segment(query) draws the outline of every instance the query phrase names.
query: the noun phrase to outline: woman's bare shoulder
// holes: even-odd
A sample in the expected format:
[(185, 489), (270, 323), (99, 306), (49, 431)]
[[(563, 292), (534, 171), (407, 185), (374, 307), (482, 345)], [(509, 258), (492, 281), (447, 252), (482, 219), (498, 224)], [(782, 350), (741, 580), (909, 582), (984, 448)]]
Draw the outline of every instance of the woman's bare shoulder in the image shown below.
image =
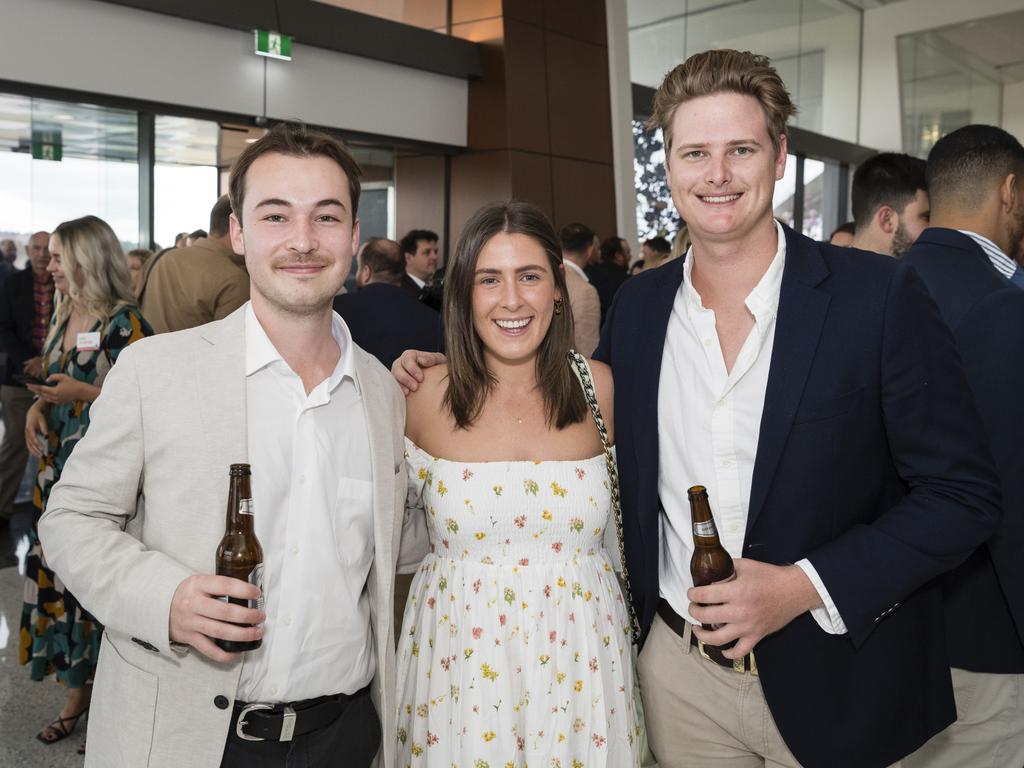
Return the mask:
[(423, 371), (425, 377), (415, 392), (410, 393), (407, 398), (406, 435), (418, 443), (418, 437), (426, 431), (434, 431), (439, 424), (447, 422), (446, 409), (442, 406), (447, 386), (447, 376), (448, 368), (446, 364), (439, 364)]
[(614, 440), (614, 387), (612, 369), (605, 363), (594, 360), (588, 360), (591, 371), (599, 407), (608, 430), (610, 439)]

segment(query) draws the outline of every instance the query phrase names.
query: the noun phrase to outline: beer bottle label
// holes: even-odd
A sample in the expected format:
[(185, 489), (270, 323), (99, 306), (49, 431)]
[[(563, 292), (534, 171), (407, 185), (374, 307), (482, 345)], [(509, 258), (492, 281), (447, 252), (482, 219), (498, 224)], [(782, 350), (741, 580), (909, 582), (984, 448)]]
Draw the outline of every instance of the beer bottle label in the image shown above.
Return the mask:
[(260, 597), (256, 600), (249, 600), (250, 607), (260, 610), (264, 610), (264, 596), (263, 592), (264, 570), (264, 564), (260, 563), (251, 571), (248, 578), (248, 582), (260, 589)]
[(253, 499), (249, 498), (250, 499), (241, 499), (239, 502), (239, 514), (251, 516), (254, 514), (253, 503)]
[(713, 537), (717, 535), (717, 532), (713, 520), (697, 522), (693, 522), (693, 531), (694, 535), (704, 537)]

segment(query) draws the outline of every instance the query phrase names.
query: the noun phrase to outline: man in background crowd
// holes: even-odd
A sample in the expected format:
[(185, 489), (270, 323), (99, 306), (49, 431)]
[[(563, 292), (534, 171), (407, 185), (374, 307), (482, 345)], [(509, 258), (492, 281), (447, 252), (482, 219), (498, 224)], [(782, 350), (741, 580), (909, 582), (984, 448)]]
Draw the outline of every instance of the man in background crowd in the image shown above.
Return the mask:
[(602, 323), (617, 290), (628, 277), (628, 266), (631, 259), (630, 247), (627, 241), (616, 236), (605, 239), (600, 245), (597, 258), (584, 269), (587, 277), (597, 290), (600, 302)]
[(0, 242), (0, 281), (14, 272), (14, 266), (17, 256), (17, 245), (12, 239), (5, 239)]
[(440, 315), (413, 298), (400, 288), (405, 271), (405, 260), (401, 247), (397, 242), (383, 238), (372, 238), (365, 243), (357, 255), (357, 292), (340, 295), (334, 299), (334, 308), (346, 322), (356, 343), (376, 357), (385, 367), (390, 368), (394, 360), (406, 349), (417, 349), (434, 352), (441, 350)]
[(405, 263), (405, 273), (400, 286), (415, 298), (420, 299), (425, 289), (431, 282), (438, 265), (439, 253), (438, 245), (439, 237), (435, 232), (424, 229), (412, 229), (400, 241)]
[(249, 299), (249, 277), (244, 266), (244, 258), (233, 253), (229, 232), (230, 202), (226, 194), (216, 202), (211, 211), (209, 237), (198, 239), (193, 245), (169, 250), (151, 258), (139, 290), (139, 300), (142, 313), (157, 333), (181, 330), (226, 317)]
[(829, 243), (841, 247), (849, 247), (853, 241), (855, 233), (855, 222), (851, 221), (839, 225), (832, 233), (829, 239)]
[(929, 201), (925, 178), (925, 161), (901, 153), (880, 153), (863, 162), (855, 171), (852, 187), (852, 209), (855, 225), (855, 235), (849, 246), (898, 258), (903, 257), (929, 223)]
[(561, 228), (560, 238), (569, 302), (573, 315), (575, 331), (574, 349), (586, 357), (591, 356), (599, 341), (601, 318), (601, 305), (597, 289), (590, 282), (583, 269), (593, 260), (596, 252), (595, 235), (589, 227), (580, 223), (573, 223)]
[(996, 533), (961, 565), (943, 577), (948, 654), (957, 704), (957, 721), (904, 762), (912, 768), (957, 768), (969, 766), (1024, 766), (1024, 446), (1024, 397), (1019, 389), (1024, 378), (1024, 292), (1009, 281), (1018, 268), (1011, 256), (1018, 254), (1024, 239), (1024, 148), (1013, 136), (993, 126), (971, 125), (948, 134), (935, 144), (927, 160), (927, 183), (932, 206), (931, 227), (924, 231), (906, 257), (923, 279), (955, 337), (968, 379), (987, 429), (1002, 488), (1002, 518)]
[(48, 247), (49, 233), (40, 230), (31, 236), (26, 247), (30, 267), (8, 277), (0, 285), (0, 344), (6, 355), (6, 365), (0, 393), (2, 400), (3, 437), (0, 443), (0, 517), (8, 517), (28, 460), (28, 452), (24, 436), (26, 415), (35, 397), (14, 376), (20, 374), (41, 378), (43, 374), (41, 353), (48, 331), (53, 308), (53, 279), (47, 269), (50, 259)]
[(641, 248), (641, 259), (644, 264), (643, 270), (653, 269), (661, 265), (670, 259), (672, 248), (671, 244), (667, 238), (660, 236), (654, 236), (645, 241)]

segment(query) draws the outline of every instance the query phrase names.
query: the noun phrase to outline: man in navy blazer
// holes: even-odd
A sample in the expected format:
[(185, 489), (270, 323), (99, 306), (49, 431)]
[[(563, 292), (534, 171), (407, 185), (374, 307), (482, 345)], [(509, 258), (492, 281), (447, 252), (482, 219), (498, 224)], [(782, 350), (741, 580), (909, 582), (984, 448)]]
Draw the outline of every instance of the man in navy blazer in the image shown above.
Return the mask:
[(905, 259), (917, 269), (954, 335), (988, 435), (1002, 483), (1003, 517), (995, 535), (943, 579), (948, 650), (958, 708), (958, 721), (906, 761), (909, 766), (936, 768), (982, 765), (1024, 766), (1024, 440), (1020, 431), (1024, 428), (1024, 292), (1009, 279), (1018, 267), (1008, 254), (1018, 253), (1024, 233), (1024, 147), (1011, 135), (993, 126), (970, 125), (939, 139), (928, 157), (927, 181), (932, 201), (932, 222)]
[[(867, 768), (892, 765), (955, 720), (938, 576), (957, 566), (996, 529), (1000, 494), (984, 431), (949, 332), (916, 272), (904, 262), (815, 242), (772, 220), (772, 192), (786, 169), (786, 121), (795, 111), (784, 85), (766, 58), (736, 51), (709, 51), (693, 56), (667, 75), (655, 98), (652, 123), (665, 132), (667, 174), (675, 206), (689, 226), (693, 244), (687, 259), (628, 281), (616, 295), (595, 357), (612, 365), (627, 574), (645, 642), (638, 664), (651, 746), (661, 766), (771, 765)], [(723, 544), (735, 558), (736, 580), (694, 589), (688, 567), (692, 544), (686, 488), (707, 485)]]
[(403, 253), (398, 242), (382, 238), (372, 238), (364, 244), (357, 256), (358, 269), (356, 279), (359, 289), (356, 293), (339, 295), (334, 301), (334, 308), (345, 321), (358, 345), (375, 356), (383, 365), (390, 368), (395, 358), (408, 348), (436, 352), (441, 350), (440, 314), (412, 297), (400, 287), (405, 274)]

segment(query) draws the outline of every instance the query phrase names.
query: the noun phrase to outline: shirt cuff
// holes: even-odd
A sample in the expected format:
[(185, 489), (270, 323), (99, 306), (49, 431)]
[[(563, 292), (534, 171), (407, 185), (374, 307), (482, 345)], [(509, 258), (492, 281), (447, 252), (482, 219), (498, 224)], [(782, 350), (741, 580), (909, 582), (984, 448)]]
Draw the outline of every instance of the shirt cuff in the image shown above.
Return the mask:
[(840, 635), (847, 633), (847, 628), (818, 573), (809, 560), (805, 558), (796, 563), (809, 579), (822, 600), (823, 606), (811, 609), (810, 613), (822, 630), (829, 634)]

